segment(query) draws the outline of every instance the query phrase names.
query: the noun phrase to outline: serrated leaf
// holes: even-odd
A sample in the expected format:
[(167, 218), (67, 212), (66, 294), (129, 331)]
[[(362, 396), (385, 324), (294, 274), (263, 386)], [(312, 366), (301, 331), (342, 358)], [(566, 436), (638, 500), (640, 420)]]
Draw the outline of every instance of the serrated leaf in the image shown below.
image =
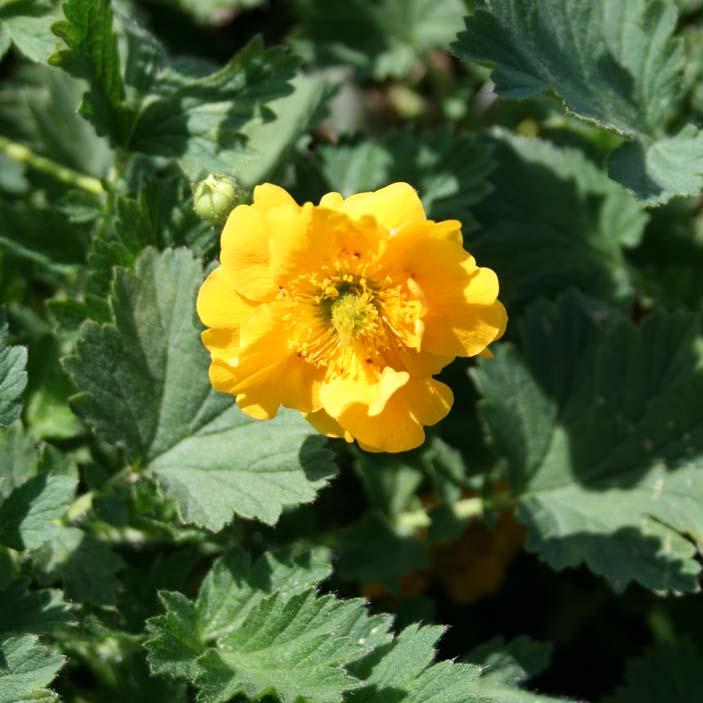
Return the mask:
[(49, 652), (46, 648), (36, 643), (36, 637), (28, 635), (0, 640), (0, 703), (29, 703), (36, 700), (45, 703), (57, 700), (57, 696), (43, 687), (48, 686), (64, 663), (64, 657)]
[[(33, 61), (46, 61), (55, 44), (54, 38), (50, 30), (51, 24), (57, 16), (58, 4), (53, 0), (0, 0), (0, 47), (14, 44), (20, 52)], [(0, 57), (5, 52), (0, 48)]]
[(208, 355), (200, 343), (194, 309), (196, 288), (202, 279), (202, 266), (185, 250), (168, 250), (159, 254), (149, 249), (138, 260), (135, 271), (118, 270), (111, 302), (116, 324), (104, 325), (88, 322), (83, 327), (76, 349), (77, 355), (67, 360), (66, 367), (83, 393), (74, 398), (74, 408), (107, 441), (124, 446), (131, 461), (140, 461), (145, 469), (155, 474), (167, 495), (177, 500), (183, 520), (202, 524), (214, 531), (222, 528), (236, 514), (274, 524), (284, 506), (310, 502), (335, 470), (323, 441), (295, 411), (281, 411), (276, 419), (265, 423), (253, 420), (238, 410), (228, 397), (212, 391), (207, 373)]
[(19, 417), (22, 407), (21, 398), (27, 383), (27, 374), (25, 370), (27, 359), (27, 351), (24, 347), (9, 345), (9, 330), (4, 311), (0, 308), (0, 427), (9, 425)]
[(385, 0), (373, 3), (357, 0), (340, 3), (332, 3), (321, 0), (296, 0), (295, 4), (300, 18), (300, 27), (295, 37), (295, 47), (307, 59), (318, 65), (353, 64), (363, 76), (370, 74), (378, 80), (406, 74), (417, 60), (424, 57), (429, 50), (445, 48), (460, 29), (465, 8), (461, 0)]
[(284, 703), (293, 703), (300, 700), (321, 703), (333, 703), (342, 700), (342, 693), (356, 687), (359, 683), (343, 668), (368, 651), (348, 638), (337, 636), (335, 630), (363, 609), (363, 602), (358, 600), (340, 601), (331, 596), (317, 597), (312, 590), (286, 599), (277, 593), (263, 600), (252, 609), (238, 628), (220, 639), (216, 650), (210, 650), (198, 659), (195, 683), (200, 690), (198, 703), (225, 703), (240, 694), (255, 699), (272, 692)]
[(112, 145), (124, 146), (129, 138), (131, 122), (133, 118), (125, 104), (125, 90), (120, 70), (120, 61), (116, 35), (113, 29), (113, 15), (110, 0), (65, 0), (61, 7), (66, 18), (53, 24), (52, 30), (56, 36), (63, 40), (67, 48), (58, 51), (49, 57), (49, 64), (60, 67), (72, 76), (85, 79), (90, 87), (83, 97), (79, 111), (95, 128), (99, 136), (109, 136)]
[(239, 627), (250, 610), (263, 599), (274, 593), (283, 593), (288, 596), (305, 591), (327, 577), (330, 573), (329, 556), (323, 549), (297, 555), (289, 550), (265, 553), (253, 564), (248, 554), (239, 548), (234, 548), (217, 560), (203, 582), (197, 599), (193, 602), (176, 592), (161, 592), (160, 596), (167, 613), (148, 620), (147, 626), (152, 637), (146, 644), (150, 666), (154, 672), (192, 679), (196, 672), (195, 661), (214, 641)]
[(114, 605), (116, 601), (116, 593), (119, 583), (114, 573), (122, 567), (122, 561), (108, 544), (75, 527), (60, 526), (53, 538), (34, 553), (34, 563), (44, 582), (50, 583), (61, 581), (68, 597), (79, 602), (97, 605)]
[(16, 635), (33, 633), (39, 634), (56, 625), (70, 623), (73, 619), (68, 604), (64, 601), (62, 592), (53, 589), (29, 590), (27, 580), (19, 580), (13, 582), (0, 592), (0, 633)]
[(700, 675), (703, 664), (703, 651), (690, 641), (685, 639), (672, 644), (660, 644), (649, 648), (643, 656), (628, 662), (625, 674), (625, 682), (612, 697), (606, 698), (606, 703), (658, 703), (663, 700), (669, 703), (689, 703), (703, 699), (703, 680)]
[(510, 309), (541, 296), (554, 295), (573, 285), (597, 297), (619, 300), (631, 294), (632, 286), (623, 251), (639, 243), (648, 217), (639, 203), (623, 188), (609, 179), (577, 149), (559, 148), (540, 140), (515, 137), (501, 131), (491, 136), (497, 167), (491, 179), (495, 188), (474, 210), (483, 228), (467, 237), (466, 248), (484, 265), (492, 268), (500, 273), (502, 299)]
[(346, 697), (347, 703), (385, 703), (392, 701), (400, 703), (488, 703), (478, 692), (476, 684), (481, 668), (472, 664), (459, 664), (446, 661), (434, 664), (435, 646), (443, 631), (443, 627), (413, 625), (404, 629), (390, 644), (380, 648), (367, 657), (362, 666), (355, 672), (363, 681), (363, 686)]
[(423, 130), (406, 129), (390, 132), (377, 142), (358, 138), (343, 140), (337, 145), (324, 145), (319, 148), (319, 169), (327, 187), (348, 196), (354, 193), (374, 190), (394, 181), (406, 181), (416, 188), (429, 217), (436, 220), (461, 219), (465, 232), (476, 226), (472, 208), (491, 190), (489, 180), (494, 167), (490, 142), (482, 136), (466, 134), (457, 137), (448, 129)]
[(699, 398), (703, 388), (702, 362), (703, 350), (699, 319), (681, 314), (655, 313), (636, 326), (615, 311), (598, 308), (572, 292), (554, 304), (539, 302), (527, 311), (520, 328), (521, 352), (508, 345), (501, 346), (492, 364), (481, 363), (475, 376), (482, 395), (481, 414), (500, 454), (508, 463), (511, 488), (519, 500), (518, 518), (530, 528), (527, 546), (557, 570), (583, 563), (621, 590), (632, 580), (657, 590), (695, 590), (700, 566), (695, 559), (696, 548), (684, 534), (699, 542), (703, 535), (703, 485), (700, 468), (703, 439)]
[(524, 99), (553, 89), (561, 96), (568, 109), (580, 117), (616, 131), (636, 143), (627, 143), (613, 154), (610, 173), (650, 204), (662, 203), (677, 195), (696, 195), (703, 185), (703, 134), (691, 125), (676, 134), (666, 133), (673, 111), (680, 101), (684, 55), (682, 41), (672, 36), (677, 23), (677, 11), (672, 3), (659, 0), (622, 0), (615, 3), (608, 0), (479, 0), (475, 14), (466, 19), (466, 31), (460, 34), (454, 48), (459, 56), (495, 65), (492, 76), (498, 93), (507, 98)]
[(259, 37), (251, 41), (223, 67), (205, 75), (184, 64), (169, 66), (158, 74), (154, 82), (156, 92), (146, 99), (134, 126), (130, 144), (133, 149), (151, 155), (177, 159), (188, 176), (195, 179), (203, 171), (228, 171), (236, 167), (242, 148), (242, 138), (238, 131), (258, 112), (260, 105), (291, 92), (290, 81), (298, 64), (297, 60), (280, 48), (265, 49)]
[(68, 476), (50, 475), (46, 472), (42, 472), (15, 488), (5, 499), (0, 506), (0, 543), (18, 550), (35, 549), (55, 537), (57, 530), (56, 520), (65, 513), (75, 492), (76, 480)]

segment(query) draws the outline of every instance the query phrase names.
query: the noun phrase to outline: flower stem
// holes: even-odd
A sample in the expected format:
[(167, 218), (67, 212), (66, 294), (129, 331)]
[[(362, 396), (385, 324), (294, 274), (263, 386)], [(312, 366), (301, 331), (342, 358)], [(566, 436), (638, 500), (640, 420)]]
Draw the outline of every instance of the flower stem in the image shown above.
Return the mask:
[[(500, 494), (487, 498), (479, 496), (462, 499), (451, 504), (452, 512), (457, 519), (468, 521), (480, 517), (489, 509), (503, 509), (509, 507), (513, 504), (513, 500), (508, 494)], [(402, 529), (412, 530), (430, 527), (431, 519), (428, 510), (422, 509), (400, 513), (393, 518), (395, 526)]]
[(12, 141), (0, 135), (0, 153), (16, 161), (23, 163), (36, 170), (44, 173), (63, 183), (77, 187), (96, 195), (105, 195), (105, 190), (100, 180), (80, 173), (69, 168), (65, 167), (35, 153), (25, 146)]

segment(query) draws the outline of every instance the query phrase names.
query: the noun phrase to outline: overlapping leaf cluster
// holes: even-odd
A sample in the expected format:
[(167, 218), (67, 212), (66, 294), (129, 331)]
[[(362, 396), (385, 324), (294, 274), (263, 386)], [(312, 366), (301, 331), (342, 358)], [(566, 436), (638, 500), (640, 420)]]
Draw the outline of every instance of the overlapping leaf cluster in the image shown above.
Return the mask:
[[(700, 585), (703, 536), (703, 435), (702, 236), (703, 3), (696, 0), (379, 0), (368, 2), (224, 0), (0, 0), (0, 594), (0, 703), (39, 701), (407, 703), (532, 703), (569, 700), (694, 701), (701, 697)], [(219, 232), (194, 213), (192, 184), (209, 173), (235, 176), (242, 201), (265, 179), (284, 185), (302, 201), (335, 190), (347, 195), (402, 180), (415, 186), (430, 217), (461, 219), (466, 249), (498, 273), (511, 324), (493, 359), (452, 366), (443, 373), (456, 398), (452, 413), (418, 450), (402, 455), (373, 455), (317, 435), (298, 414), (283, 409), (273, 421), (254, 421), (211, 388), (195, 308), (196, 292), (217, 254)]]

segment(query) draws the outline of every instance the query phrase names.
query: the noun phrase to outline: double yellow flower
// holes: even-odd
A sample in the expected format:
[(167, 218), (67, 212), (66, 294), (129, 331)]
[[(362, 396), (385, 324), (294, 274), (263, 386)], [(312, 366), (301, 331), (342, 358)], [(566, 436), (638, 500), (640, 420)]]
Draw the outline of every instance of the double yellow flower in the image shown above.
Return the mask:
[(355, 440), (367, 451), (400, 452), (419, 446), (424, 440), (423, 426), (437, 423), (448, 413), (454, 399), (450, 388), (432, 377), (456, 357), (489, 354), (487, 346), (503, 334), (508, 316), (498, 299), (499, 287), (495, 272), (479, 266), (463, 248), (460, 221), (429, 221), (414, 189), (406, 183), (395, 183), (377, 191), (344, 198), (336, 192), (325, 195), (317, 206), (309, 203), (300, 206), (281, 188), (267, 183), (254, 189), (253, 205), (240, 205), (232, 211), (222, 232), (220, 266), (210, 274), (199, 292), (197, 310), (207, 329), (201, 338), (211, 355), (210, 378), (215, 390), (232, 394), (243, 411), (259, 420), (273, 417), (281, 405), (299, 410), (316, 429), (329, 436)]

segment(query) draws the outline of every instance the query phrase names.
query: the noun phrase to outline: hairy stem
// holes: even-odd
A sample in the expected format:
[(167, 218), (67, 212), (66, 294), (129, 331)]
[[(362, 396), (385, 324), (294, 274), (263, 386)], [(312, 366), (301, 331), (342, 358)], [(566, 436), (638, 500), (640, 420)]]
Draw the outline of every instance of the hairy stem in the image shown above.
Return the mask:
[(27, 147), (0, 136), (0, 153), (16, 161), (26, 164), (31, 168), (46, 174), (65, 184), (74, 186), (96, 195), (105, 195), (105, 190), (100, 180), (80, 173), (34, 153)]

